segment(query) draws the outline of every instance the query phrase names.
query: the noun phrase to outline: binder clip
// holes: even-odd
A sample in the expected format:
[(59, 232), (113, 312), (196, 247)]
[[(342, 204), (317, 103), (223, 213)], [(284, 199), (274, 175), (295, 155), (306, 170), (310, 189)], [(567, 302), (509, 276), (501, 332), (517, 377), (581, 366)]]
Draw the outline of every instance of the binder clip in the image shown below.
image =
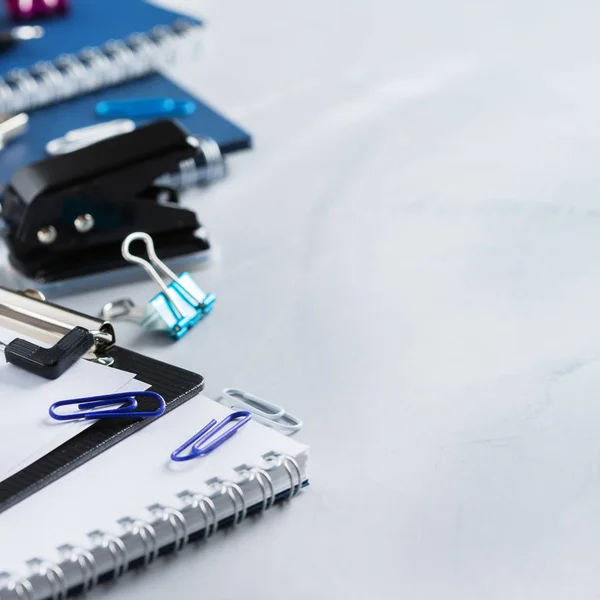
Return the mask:
[[(210, 245), (194, 212), (179, 205), (177, 189), (155, 182), (161, 175), (175, 171), (181, 162), (192, 159), (199, 154), (199, 142), (174, 120), (160, 120), (63, 155), (55, 156), (19, 169), (3, 192), (2, 215), (7, 226), (6, 239), (11, 267), (27, 279), (27, 287), (43, 288), (48, 293), (48, 287), (73, 288), (88, 289), (94, 284), (92, 278), (99, 278), (102, 285), (107, 285), (107, 272), (120, 273), (127, 264), (121, 254), (121, 242), (129, 234), (141, 230), (151, 233), (162, 256), (187, 263), (206, 258)], [(123, 281), (128, 275), (111, 278)]]
[[(122, 255), (126, 261), (142, 266), (159, 287), (161, 291), (149, 301), (141, 320), (142, 328), (153, 330), (167, 330), (172, 339), (177, 340), (181, 338), (196, 324), (212, 311), (216, 298), (214, 294), (202, 291), (188, 272), (183, 272), (178, 276), (159, 259), (156, 253), (152, 237), (146, 233), (136, 232), (126, 237), (122, 244)], [(131, 300), (122, 300), (105, 305), (102, 314), (110, 319), (116, 316), (125, 316), (137, 309)], [(150, 261), (131, 253), (130, 245), (136, 241), (143, 241)], [(170, 279), (171, 283), (167, 285), (162, 277)]]

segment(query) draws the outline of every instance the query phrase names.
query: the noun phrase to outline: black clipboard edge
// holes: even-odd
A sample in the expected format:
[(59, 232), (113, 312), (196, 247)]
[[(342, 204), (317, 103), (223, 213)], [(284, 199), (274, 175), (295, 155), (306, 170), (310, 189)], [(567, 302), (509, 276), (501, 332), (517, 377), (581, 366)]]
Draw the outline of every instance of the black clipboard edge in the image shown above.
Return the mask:
[[(135, 432), (155, 421), (155, 419), (142, 419), (134, 421), (127, 419), (115, 419), (98, 422), (38, 460), (0, 483), (0, 513), (4, 511), (68, 473)], [(113, 347), (109, 354), (115, 360), (114, 367), (137, 374), (136, 379), (151, 385), (150, 389), (162, 395), (165, 400), (167, 412), (174, 409), (201, 392), (204, 387), (204, 378), (200, 375), (142, 355), (120, 347)], [(139, 403), (140, 410), (153, 410), (152, 400), (143, 399)]]

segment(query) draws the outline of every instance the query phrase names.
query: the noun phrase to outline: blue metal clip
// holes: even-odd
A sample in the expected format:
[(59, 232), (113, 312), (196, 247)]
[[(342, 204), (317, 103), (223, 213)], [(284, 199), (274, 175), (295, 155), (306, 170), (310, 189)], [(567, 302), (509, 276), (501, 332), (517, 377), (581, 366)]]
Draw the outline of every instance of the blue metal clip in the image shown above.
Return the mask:
[[(49, 416), (56, 420), (63, 421), (81, 419), (128, 418), (145, 418), (162, 416), (166, 409), (164, 398), (155, 392), (147, 391), (139, 392), (125, 392), (108, 395), (58, 401), (53, 403), (49, 408)], [(159, 407), (153, 411), (135, 411), (138, 405), (137, 398), (141, 397), (151, 398), (159, 402)], [(80, 412), (59, 415), (56, 411), (60, 406), (78, 405)], [(110, 410), (84, 410), (98, 408), (104, 406), (111, 406), (117, 404), (124, 404), (118, 408)]]
[[(189, 460), (209, 454), (231, 437), (250, 420), (252, 416), (249, 411), (238, 411), (230, 414), (217, 424), (216, 419), (212, 419), (209, 423), (191, 438), (178, 448), (172, 452), (171, 457), (173, 461), (181, 462)], [(225, 432), (209, 443), (216, 433), (225, 428), (228, 424), (237, 419), (241, 419), (233, 425)], [(183, 455), (181, 454), (189, 448), (191, 449), (188, 454)]]
[[(174, 340), (180, 339), (197, 323), (212, 311), (216, 298), (215, 294), (203, 292), (188, 272), (183, 272), (178, 276), (157, 257), (151, 236), (142, 232), (136, 232), (127, 236), (122, 245), (122, 257), (129, 262), (141, 265), (156, 283), (162, 291), (149, 301), (145, 314), (141, 322), (142, 327), (149, 329), (166, 329)], [(132, 242), (140, 240), (145, 243), (149, 261), (138, 256), (132, 255), (129, 249)], [(159, 272), (171, 280), (171, 284), (166, 285)]]
[(132, 118), (177, 117), (183, 117), (188, 116), (194, 113), (196, 109), (196, 103), (190, 99), (180, 100), (168, 97), (160, 97), (156, 98), (136, 98), (123, 100), (101, 101), (95, 105), (95, 111), (98, 116), (104, 118), (115, 118), (119, 117)]

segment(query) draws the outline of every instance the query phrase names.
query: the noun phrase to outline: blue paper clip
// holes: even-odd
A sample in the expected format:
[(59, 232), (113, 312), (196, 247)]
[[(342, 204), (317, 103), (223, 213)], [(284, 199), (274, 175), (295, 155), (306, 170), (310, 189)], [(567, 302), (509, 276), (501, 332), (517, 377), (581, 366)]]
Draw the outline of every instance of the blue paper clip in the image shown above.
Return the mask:
[[(162, 416), (166, 409), (166, 405), (162, 396), (154, 392), (147, 391), (139, 392), (125, 392), (108, 395), (87, 398), (71, 399), (54, 402), (49, 408), (49, 414), (53, 419), (61, 421), (84, 419), (129, 418), (146, 418)], [(153, 411), (136, 411), (138, 405), (137, 398), (141, 397), (151, 398), (159, 402), (159, 407)], [(77, 405), (80, 411), (61, 415), (56, 412), (57, 407)], [(110, 406), (125, 403), (118, 408), (110, 410), (84, 410), (98, 408), (104, 406)]]
[[(156, 283), (162, 291), (149, 301), (145, 314), (141, 322), (142, 327), (149, 329), (166, 329), (174, 340), (180, 339), (196, 324), (212, 311), (216, 298), (214, 294), (203, 292), (188, 272), (183, 272), (178, 276), (157, 257), (151, 236), (142, 232), (136, 232), (127, 236), (122, 245), (122, 257), (129, 262), (141, 265)], [(129, 249), (132, 242), (138, 240), (145, 242), (149, 261), (132, 254)], [(159, 272), (165, 277), (171, 279), (171, 283), (166, 285)]]
[[(249, 411), (238, 411), (230, 414), (217, 424), (216, 419), (212, 419), (208, 424), (192, 437), (174, 451), (172, 453), (170, 458), (174, 461), (181, 462), (189, 460), (209, 454), (231, 437), (250, 420), (252, 416)], [(215, 435), (218, 432), (237, 419), (240, 419), (225, 432), (212, 441), (210, 441)], [(189, 448), (189, 454), (181, 454)]]
[(98, 116), (104, 118), (112, 118), (123, 117), (127, 118), (176, 117), (183, 117), (188, 116), (194, 113), (196, 109), (196, 103), (190, 99), (180, 100), (168, 97), (159, 97), (157, 98), (138, 98), (123, 100), (101, 101), (95, 105), (95, 111)]

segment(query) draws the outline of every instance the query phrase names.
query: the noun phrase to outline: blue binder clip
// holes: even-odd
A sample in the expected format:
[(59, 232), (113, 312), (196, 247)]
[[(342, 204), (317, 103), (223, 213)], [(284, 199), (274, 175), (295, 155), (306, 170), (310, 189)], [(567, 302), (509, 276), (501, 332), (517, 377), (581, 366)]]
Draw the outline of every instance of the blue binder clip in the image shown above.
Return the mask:
[[(171, 458), (173, 461), (180, 462), (186, 461), (209, 454), (234, 435), (247, 423), (251, 420), (252, 416), (249, 411), (238, 411), (230, 414), (217, 424), (217, 420), (213, 419), (204, 427), (192, 437), (171, 453)], [(238, 420), (222, 434), (212, 441), (212, 437), (232, 422)], [(183, 453), (189, 449), (187, 455)]]
[[(151, 236), (142, 232), (136, 232), (127, 236), (122, 245), (122, 256), (127, 261), (142, 266), (159, 287), (161, 292), (152, 298), (147, 305), (141, 324), (145, 329), (157, 329), (168, 330), (171, 338), (177, 340), (184, 336), (192, 327), (212, 311), (216, 298), (214, 294), (203, 292), (188, 272), (183, 272), (178, 276), (157, 257)], [(135, 241), (141, 241), (145, 243), (149, 261), (130, 253), (130, 244)], [(162, 277), (170, 279), (171, 283), (167, 285)]]

